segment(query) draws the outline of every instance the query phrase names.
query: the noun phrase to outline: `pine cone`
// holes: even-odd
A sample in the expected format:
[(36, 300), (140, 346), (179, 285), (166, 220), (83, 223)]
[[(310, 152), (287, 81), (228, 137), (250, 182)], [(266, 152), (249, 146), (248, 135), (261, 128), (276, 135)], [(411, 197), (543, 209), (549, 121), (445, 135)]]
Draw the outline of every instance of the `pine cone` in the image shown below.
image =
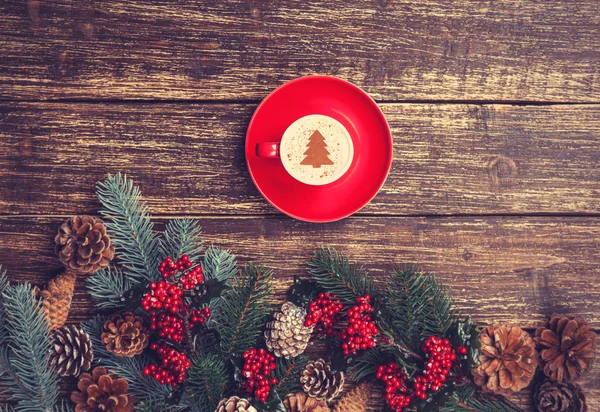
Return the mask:
[(141, 354), (148, 345), (149, 335), (149, 331), (143, 324), (142, 318), (130, 312), (126, 312), (121, 314), (115, 314), (109, 317), (105, 322), (102, 329), (101, 338), (102, 343), (106, 345), (106, 349), (117, 356), (130, 357)]
[(472, 371), (474, 382), (486, 391), (490, 391), (507, 397), (514, 392), (518, 392), (529, 384), (533, 378), (537, 365), (537, 353), (535, 349), (535, 344), (529, 334), (517, 326), (495, 325), (483, 330), (479, 338), (481, 345), (481, 354), (479, 358), (479, 365), (474, 367)]
[(534, 338), (540, 350), (540, 358), (544, 374), (554, 381), (561, 382), (571, 382), (578, 378), (589, 369), (593, 360), (596, 341), (596, 335), (583, 318), (554, 314), (546, 325), (537, 329)]
[(548, 380), (537, 387), (534, 396), (534, 407), (537, 412), (587, 412), (587, 407), (585, 397), (581, 389), (578, 385), (569, 383), (559, 383)]
[(343, 372), (333, 372), (330, 366), (321, 358), (316, 361), (309, 363), (303, 372), (300, 381), (303, 386), (304, 391), (310, 396), (320, 400), (330, 401), (336, 397), (340, 393), (343, 388), (344, 382), (344, 376)]
[(288, 359), (302, 354), (305, 350), (311, 337), (314, 328), (304, 326), (306, 315), (306, 310), (297, 306), (290, 302), (286, 302), (282, 306), (280, 311), (274, 314), (274, 320), (266, 324), (265, 339), (269, 351), (273, 352), (275, 356)]
[(71, 393), (71, 399), (76, 405), (75, 412), (131, 412), (134, 410), (133, 405), (134, 398), (127, 396), (128, 382), (124, 379), (109, 375), (105, 368), (95, 367), (91, 375), (86, 372), (80, 376), (78, 384), (79, 391), (75, 391)]
[(42, 310), (46, 315), (48, 319), (51, 332), (61, 328), (65, 323), (68, 317), (74, 291), (76, 276), (74, 272), (67, 271), (60, 274), (55, 278), (49, 281), (45, 289), (40, 291), (36, 289), (36, 293), (41, 297), (42, 305)]
[(80, 328), (73, 325), (67, 325), (55, 331), (52, 335), (52, 339), (53, 343), (50, 356), (50, 362), (61, 376), (79, 376), (82, 371), (86, 371), (90, 369), (93, 358), (92, 343), (89, 335)]
[(330, 412), (330, 409), (324, 401), (309, 397), (306, 393), (302, 392), (298, 392), (296, 393), (287, 395), (283, 402), (288, 412)]
[(55, 250), (61, 262), (69, 269), (82, 273), (93, 273), (102, 268), (107, 267), (114, 256), (115, 248), (107, 234), (107, 230), (102, 220), (89, 216), (74, 216), (61, 225), (55, 238)]
[(232, 396), (232, 397), (224, 399), (220, 401), (215, 412), (257, 412), (257, 409), (253, 407), (247, 399), (236, 397), (238, 396)]
[(346, 393), (343, 397), (338, 400), (333, 412), (367, 412), (368, 408), (368, 403), (371, 390), (370, 385), (366, 382), (362, 382), (354, 387), (353, 389)]

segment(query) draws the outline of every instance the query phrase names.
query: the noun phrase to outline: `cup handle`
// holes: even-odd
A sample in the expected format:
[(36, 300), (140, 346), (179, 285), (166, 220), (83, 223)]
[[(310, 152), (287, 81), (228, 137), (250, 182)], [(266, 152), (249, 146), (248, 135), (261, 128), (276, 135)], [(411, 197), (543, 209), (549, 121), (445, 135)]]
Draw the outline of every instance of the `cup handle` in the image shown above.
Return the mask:
[(256, 144), (256, 154), (258, 157), (269, 158), (279, 158), (279, 143), (273, 142), (261, 142)]

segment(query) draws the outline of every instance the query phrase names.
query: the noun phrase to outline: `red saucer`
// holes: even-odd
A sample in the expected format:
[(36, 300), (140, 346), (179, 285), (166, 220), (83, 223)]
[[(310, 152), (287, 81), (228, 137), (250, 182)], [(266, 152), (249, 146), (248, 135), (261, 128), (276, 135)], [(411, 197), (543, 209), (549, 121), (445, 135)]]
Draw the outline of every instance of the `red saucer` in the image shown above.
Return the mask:
[[(391, 134), (386, 119), (374, 100), (358, 87), (346, 81), (334, 77), (322, 76), (308, 76), (293, 80), (281, 86), (268, 95), (257, 108), (251, 120), (247, 131), (245, 151), (249, 172), (260, 193), (278, 210), (296, 219), (312, 222), (330, 222), (352, 215), (372, 200), (383, 185), (391, 167), (393, 148)], [(279, 142), (287, 127), (297, 119), (310, 114), (322, 114), (340, 121), (350, 134), (354, 147), (354, 159), (348, 171), (338, 181), (322, 186), (314, 186), (301, 183), (288, 174), (280, 159), (261, 158), (256, 155), (256, 144), (260, 142)]]

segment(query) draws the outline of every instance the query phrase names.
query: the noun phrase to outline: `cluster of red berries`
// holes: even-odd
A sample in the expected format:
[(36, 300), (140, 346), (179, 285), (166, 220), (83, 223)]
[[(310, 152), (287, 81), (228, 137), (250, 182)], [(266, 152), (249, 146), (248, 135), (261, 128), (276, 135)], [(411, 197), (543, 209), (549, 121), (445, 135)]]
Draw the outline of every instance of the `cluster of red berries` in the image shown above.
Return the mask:
[(159, 271), (164, 279), (157, 282), (151, 282), (147, 292), (142, 299), (142, 306), (144, 310), (150, 312), (151, 329), (157, 333), (159, 341), (151, 343), (150, 348), (156, 352), (161, 362), (157, 365), (150, 365), (143, 370), (145, 374), (151, 376), (162, 384), (169, 384), (175, 387), (184, 381), (186, 370), (191, 365), (186, 355), (173, 348), (169, 343), (183, 343), (186, 339), (190, 328), (197, 324), (205, 324), (211, 313), (209, 308), (193, 309), (184, 300), (184, 296), (193, 295), (196, 288), (204, 283), (204, 276), (200, 266), (194, 267), (188, 256), (184, 255), (175, 262), (171, 257), (167, 257), (159, 264)]
[(165, 280), (161, 280), (157, 282), (151, 282), (149, 286), (149, 291), (144, 296), (141, 303), (144, 310), (149, 311), (152, 309), (164, 310), (169, 311), (174, 314), (179, 312), (184, 304), (182, 299), (183, 291), (180, 287)]
[(243, 386), (248, 393), (254, 393), (254, 395), (260, 402), (265, 402), (268, 397), (272, 385), (276, 384), (277, 380), (270, 376), (276, 367), (275, 357), (263, 349), (251, 349), (243, 353), (244, 364), (242, 372), (244, 379)]
[(349, 309), (348, 314), (348, 326), (340, 331), (339, 337), (343, 342), (342, 347), (345, 355), (353, 354), (360, 350), (364, 350), (375, 347), (376, 342), (374, 337), (379, 334), (379, 330), (372, 319), (373, 308), (370, 304), (370, 296), (367, 295), (357, 298), (357, 304)]
[(406, 375), (399, 364), (392, 362), (388, 364), (379, 366), (376, 375), (377, 379), (384, 381), (385, 385), (385, 399), (390, 408), (395, 412), (400, 412), (411, 403), (412, 399), (411, 391), (407, 384), (408, 379)]
[(320, 293), (317, 298), (309, 304), (308, 311), (305, 322), (306, 327), (316, 326), (316, 332), (325, 335), (333, 335), (334, 333), (333, 329), (338, 313), (342, 310), (343, 306), (340, 302), (340, 300), (328, 293)]
[(185, 375), (187, 370), (192, 364), (185, 354), (177, 351), (164, 342), (154, 342), (149, 347), (156, 352), (158, 357), (161, 361), (160, 365), (154, 364), (144, 367), (143, 372), (145, 376), (151, 376), (157, 381), (162, 384), (169, 384), (174, 388), (185, 381)]
[(165, 279), (175, 276), (179, 272), (183, 272), (187, 269), (191, 268), (193, 264), (189, 259), (189, 255), (184, 255), (175, 262), (169, 255), (160, 263), (159, 267), (159, 271)]
[(165, 312), (156, 313), (155, 311), (150, 314), (150, 329), (158, 332), (159, 337), (176, 342), (181, 342), (185, 339), (184, 320), (180, 317), (176, 315)]
[(428, 359), (425, 365), (424, 375), (425, 381), (422, 383), (426, 386), (423, 390), (428, 388), (435, 392), (439, 390), (445, 381), (448, 374), (453, 363), (456, 359), (456, 354), (450, 344), (449, 340), (432, 336), (425, 341), (423, 350)]

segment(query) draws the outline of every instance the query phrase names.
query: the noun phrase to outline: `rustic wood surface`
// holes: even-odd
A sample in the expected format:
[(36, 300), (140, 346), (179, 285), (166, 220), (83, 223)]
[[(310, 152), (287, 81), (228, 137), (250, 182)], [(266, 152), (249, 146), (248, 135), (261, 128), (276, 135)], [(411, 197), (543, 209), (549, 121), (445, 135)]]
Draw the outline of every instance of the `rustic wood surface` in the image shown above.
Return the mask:
[[(600, 13), (597, 0), (420, 0), (271, 0), (105, 0), (7, 0), (0, 2), (0, 261), (12, 280), (44, 284), (61, 269), (53, 253), (53, 236), (60, 222), (72, 214), (97, 212), (94, 185), (108, 174), (123, 170), (140, 185), (160, 227), (170, 217), (192, 216), (201, 218), (206, 238), (215, 245), (231, 249), (242, 262), (261, 261), (274, 269), (278, 279), (274, 300), (281, 301), (294, 275), (301, 274), (312, 250), (321, 245), (333, 245), (365, 265), (378, 280), (394, 265), (416, 264), (439, 275), (453, 289), (459, 307), (484, 325), (500, 322), (516, 323), (530, 330), (553, 312), (581, 314), (600, 332)], [(248, 176), (243, 150), (245, 129), (259, 101), (274, 88), (291, 79), (308, 74), (331, 74), (355, 82), (378, 100), (390, 124), (394, 140), (394, 164), (381, 194), (355, 216), (332, 224), (305, 224), (280, 215), (261, 197)], [(96, 311), (83, 286), (83, 278), (78, 281), (70, 321), (83, 321)], [(600, 366), (581, 379), (591, 412), (600, 411)], [(532, 411), (529, 389), (511, 398), (527, 411)], [(375, 398), (372, 411), (382, 410)]]

